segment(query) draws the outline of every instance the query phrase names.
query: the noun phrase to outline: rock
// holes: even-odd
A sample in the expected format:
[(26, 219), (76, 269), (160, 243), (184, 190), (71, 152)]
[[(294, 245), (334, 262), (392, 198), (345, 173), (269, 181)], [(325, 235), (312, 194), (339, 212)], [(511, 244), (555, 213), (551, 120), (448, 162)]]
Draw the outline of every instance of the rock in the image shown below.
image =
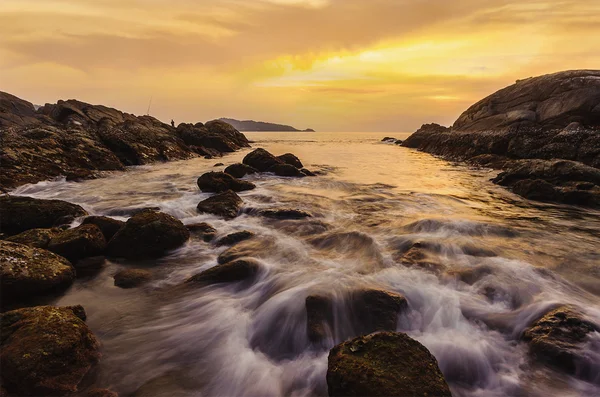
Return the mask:
[(276, 164), (269, 168), (268, 171), (273, 173), (278, 176), (291, 177), (306, 177), (305, 173), (299, 169), (291, 165), (287, 164)]
[(330, 351), (328, 361), (327, 381), (329, 396), (434, 396), (438, 397), (451, 396), (450, 390), (438, 366), (437, 360), (423, 345), (403, 333), (382, 332), (366, 336), (359, 337), (336, 346)]
[(467, 284), (472, 285), (481, 279), (493, 273), (493, 269), (489, 266), (483, 265), (479, 265), (473, 267), (454, 269), (448, 271), (447, 274)]
[(240, 163), (236, 163), (229, 166), (225, 168), (224, 172), (236, 178), (241, 178), (245, 176), (245, 175), (257, 173), (259, 171), (254, 168), (245, 164)]
[(4, 92), (0, 92), (0, 129), (4, 129), (9, 127), (20, 126), (39, 123), (36, 117), (36, 111), (32, 103), (28, 102), (10, 94)]
[(224, 166), (224, 163), (219, 162), (219, 163), (214, 164), (213, 168), (214, 167), (217, 167)]
[(94, 388), (89, 390), (85, 393), (85, 397), (120, 397), (117, 393), (107, 389)]
[(382, 142), (392, 142), (392, 143), (396, 141), (396, 139), (392, 137), (384, 137), (382, 140)]
[(230, 190), (227, 191), (208, 198), (200, 202), (197, 207), (197, 211), (201, 213), (210, 213), (230, 219), (236, 217), (243, 204), (242, 199), (234, 192)]
[(304, 167), (302, 163), (298, 158), (298, 157), (291, 153), (287, 153), (276, 157), (285, 163), (294, 167), (300, 169)]
[(261, 264), (257, 260), (250, 258), (242, 258), (226, 263), (220, 264), (191, 277), (185, 282), (204, 284), (229, 283), (254, 279), (253, 278), (257, 275), (261, 268)]
[(185, 226), (189, 230), (191, 234), (197, 236), (201, 238), (207, 242), (213, 240), (216, 234), (216, 229), (207, 223), (202, 222), (202, 223), (189, 224)]
[(4, 240), (12, 242), (26, 245), (31, 247), (40, 248), (47, 248), (50, 241), (52, 237), (62, 232), (62, 230), (58, 228), (53, 228), (51, 229), (31, 229), (16, 235), (7, 238)]
[(127, 269), (120, 271), (114, 275), (114, 285), (118, 287), (126, 289), (130, 288), (134, 288), (142, 285), (148, 282), (152, 279), (152, 272), (142, 269)]
[(268, 218), (283, 220), (297, 219), (301, 219), (313, 216), (307, 212), (301, 210), (295, 209), (290, 209), (284, 208), (286, 209), (269, 209), (257, 211), (259, 215)]
[(102, 232), (107, 242), (125, 225), (125, 222), (119, 220), (104, 216), (89, 216), (84, 219), (82, 223), (83, 225), (92, 224), (97, 226)]
[(98, 341), (80, 316), (86, 317), (82, 306), (68, 307), (39, 306), (5, 312), (0, 315), (0, 322), (2, 333), (2, 339), (0, 351), (1, 364), (0, 371), (4, 385), (10, 393), (21, 395), (62, 395), (76, 392), (81, 381), (100, 357)]
[(589, 334), (596, 331), (600, 333), (600, 328), (588, 321), (579, 313), (567, 306), (561, 306), (550, 311), (534, 322), (523, 332), (522, 339), (528, 343), (531, 355), (538, 360), (559, 368), (574, 375), (577, 369), (585, 364), (583, 359), (585, 355), (584, 344)]
[(241, 133), (235, 128), (229, 124), (220, 120), (214, 120), (206, 123), (205, 126), (209, 132), (215, 136), (218, 136), (228, 140), (240, 148), (245, 147), (250, 147), (249, 142), (245, 135)]
[(231, 190), (235, 192), (239, 192), (254, 189), (256, 186), (250, 182), (237, 179), (223, 172), (208, 172), (198, 178), (197, 184), (202, 192), (214, 192), (219, 193)]
[(83, 258), (97, 256), (103, 254), (106, 248), (106, 240), (100, 229), (96, 225), (90, 224), (85, 224), (72, 229), (69, 229), (53, 235), (48, 245), (47, 249), (66, 258), (73, 263)]
[(271, 167), (278, 165), (284, 164), (284, 162), (267, 151), (261, 148), (259, 148), (246, 155), (243, 160), (243, 163), (252, 167), (256, 169), (261, 172), (268, 172)]
[(0, 215), (2, 232), (11, 235), (17, 234), (30, 229), (39, 228), (49, 228), (62, 224), (69, 223), (76, 218), (87, 215), (87, 213), (81, 206), (58, 200), (45, 200), (19, 196), (0, 196)]
[(255, 235), (254, 233), (246, 230), (238, 232), (232, 233), (218, 240), (216, 243), (217, 246), (226, 246), (224, 245), (230, 246), (251, 238)]
[(156, 258), (162, 256), (168, 252), (181, 246), (189, 239), (190, 233), (181, 221), (165, 213), (151, 211), (147, 211), (135, 215), (128, 220), (123, 228), (118, 231), (110, 241), (107, 248), (107, 254), (114, 257), (121, 257), (129, 259), (137, 259)]
[(333, 328), (334, 324), (333, 311), (333, 303), (331, 298), (327, 296), (317, 295), (311, 295), (306, 298), (305, 304), (307, 317), (307, 334), (308, 338), (311, 343), (320, 343), (333, 336)]
[(302, 168), (300, 171), (306, 176), (316, 176), (318, 175), (313, 172), (305, 168)]
[(351, 295), (354, 321), (360, 334), (368, 334), (377, 331), (395, 331), (397, 326), (397, 318), (400, 313), (408, 308), (408, 304), (406, 298), (399, 294), (377, 289), (361, 289), (363, 290), (354, 291)]
[(2, 298), (10, 301), (20, 298), (39, 295), (57, 290), (65, 289), (71, 285), (75, 278), (75, 270), (67, 259), (45, 250), (5, 241), (0, 241), (0, 278)]

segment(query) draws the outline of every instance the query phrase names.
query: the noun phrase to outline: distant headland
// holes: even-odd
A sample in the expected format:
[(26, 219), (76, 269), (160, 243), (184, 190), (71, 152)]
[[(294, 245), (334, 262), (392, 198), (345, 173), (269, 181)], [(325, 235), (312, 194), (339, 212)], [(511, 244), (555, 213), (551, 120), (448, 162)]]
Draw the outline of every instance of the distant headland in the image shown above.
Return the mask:
[(225, 122), (231, 125), (238, 130), (243, 132), (252, 131), (266, 131), (289, 132), (315, 132), (314, 130), (309, 128), (304, 130), (300, 130), (288, 125), (277, 124), (265, 122), (249, 120), (242, 120), (244, 121), (228, 118), (221, 118), (220, 120)]

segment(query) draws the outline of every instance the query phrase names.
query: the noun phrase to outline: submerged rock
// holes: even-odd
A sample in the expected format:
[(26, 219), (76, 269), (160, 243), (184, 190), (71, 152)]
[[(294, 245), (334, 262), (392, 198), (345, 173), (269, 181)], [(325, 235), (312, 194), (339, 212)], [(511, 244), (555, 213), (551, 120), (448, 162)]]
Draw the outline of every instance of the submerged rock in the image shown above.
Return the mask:
[(208, 172), (198, 178), (197, 184), (202, 192), (213, 192), (220, 193), (229, 190), (236, 192), (251, 190), (257, 187), (252, 183), (235, 178), (228, 174), (223, 172)]
[(242, 258), (226, 263), (220, 264), (191, 277), (185, 282), (190, 283), (211, 284), (243, 281), (252, 279), (257, 275), (261, 268), (261, 264), (257, 260), (250, 258)]
[(100, 357), (99, 344), (91, 331), (84, 322), (85, 314), (81, 306), (67, 307), (40, 306), (10, 311), (0, 314), (1, 338), (0, 357), (2, 364), (0, 368), (3, 384), (10, 393), (35, 396), (44, 395), (62, 395), (76, 392), (80, 382)]
[(0, 207), (1, 231), (9, 235), (17, 234), (30, 229), (39, 228), (49, 228), (63, 224), (69, 223), (76, 218), (87, 215), (86, 211), (78, 205), (59, 200), (45, 200), (28, 197), (18, 196), (0, 196)]
[(261, 148), (259, 148), (244, 156), (243, 163), (252, 167), (256, 169), (261, 172), (268, 172), (273, 166), (278, 165), (284, 164), (283, 160), (276, 157), (267, 151)]
[(333, 336), (333, 328), (334, 324), (333, 313), (333, 303), (331, 297), (319, 295), (311, 295), (306, 298), (305, 304), (307, 317), (307, 335), (310, 342), (315, 343), (320, 343), (324, 341), (329, 337)]
[(97, 226), (102, 232), (107, 242), (125, 225), (125, 222), (119, 220), (104, 216), (89, 216), (84, 219), (82, 223), (83, 225), (92, 224)]
[(327, 380), (329, 396), (349, 397), (354, 396), (451, 396), (450, 390), (438, 366), (437, 360), (423, 345), (403, 333), (382, 332), (366, 336), (359, 337), (336, 346), (329, 352), (328, 363)]
[(213, 227), (207, 223), (203, 222), (201, 223), (189, 224), (185, 226), (190, 231), (191, 235), (197, 236), (201, 238), (207, 242), (213, 240), (216, 234), (217, 230)]
[(150, 211), (146, 211), (135, 215), (128, 220), (123, 228), (118, 231), (108, 244), (107, 251), (108, 255), (115, 257), (121, 257), (129, 259), (137, 259), (156, 258), (162, 256), (168, 252), (181, 246), (189, 239), (190, 233), (181, 221), (165, 213)]
[(114, 285), (118, 287), (126, 289), (130, 288), (134, 288), (142, 285), (148, 282), (152, 279), (152, 274), (150, 271), (142, 269), (126, 269), (121, 271), (114, 275)]
[(377, 331), (395, 331), (397, 326), (398, 315), (409, 307), (406, 298), (399, 294), (377, 289), (362, 289), (352, 293), (351, 297), (355, 326), (360, 334), (368, 334)]
[(524, 331), (522, 339), (528, 343), (531, 355), (538, 360), (559, 368), (574, 375), (578, 370), (585, 370), (585, 362), (583, 358), (586, 353), (583, 346), (589, 334), (596, 331), (600, 333), (600, 328), (585, 319), (582, 314), (567, 306), (561, 306), (543, 315)]
[(286, 153), (284, 154), (276, 157), (285, 163), (294, 167), (300, 169), (304, 167), (302, 163), (299, 159), (298, 157), (291, 153)]
[(38, 295), (66, 288), (72, 284), (75, 278), (75, 270), (67, 259), (45, 250), (24, 245), (0, 240), (0, 276), (2, 298), (8, 300)]
[(246, 230), (238, 232), (232, 233), (218, 240), (216, 243), (217, 246), (232, 245), (236, 244), (240, 242), (254, 237), (254, 233)]
[(242, 206), (243, 202), (242, 199), (233, 191), (229, 190), (227, 191), (213, 196), (200, 202), (197, 207), (197, 211), (201, 213), (210, 213), (230, 219), (235, 218)]
[(66, 258), (72, 262), (76, 262), (82, 258), (97, 256), (104, 253), (106, 246), (106, 240), (100, 229), (96, 225), (90, 224), (83, 224), (75, 228), (66, 230), (52, 236), (47, 249)]
[(224, 172), (236, 178), (241, 178), (247, 175), (256, 173), (259, 171), (254, 168), (248, 165), (240, 163), (236, 163), (229, 166), (225, 168)]

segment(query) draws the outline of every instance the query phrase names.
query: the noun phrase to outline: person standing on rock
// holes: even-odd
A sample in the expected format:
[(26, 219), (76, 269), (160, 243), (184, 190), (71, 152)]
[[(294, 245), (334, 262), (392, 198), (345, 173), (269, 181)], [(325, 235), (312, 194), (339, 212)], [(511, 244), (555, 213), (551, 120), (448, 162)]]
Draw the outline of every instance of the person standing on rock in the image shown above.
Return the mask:
[(175, 124), (173, 119), (172, 118), (171, 123), (172, 127), (175, 127)]

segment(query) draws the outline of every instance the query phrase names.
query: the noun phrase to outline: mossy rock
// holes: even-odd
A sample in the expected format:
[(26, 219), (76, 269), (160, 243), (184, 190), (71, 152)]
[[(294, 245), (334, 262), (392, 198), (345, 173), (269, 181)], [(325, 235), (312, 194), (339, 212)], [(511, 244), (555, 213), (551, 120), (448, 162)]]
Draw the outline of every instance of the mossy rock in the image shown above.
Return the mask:
[(107, 248), (107, 254), (114, 257), (121, 257), (134, 260), (160, 257), (164, 255), (168, 252), (181, 246), (189, 239), (190, 233), (181, 221), (165, 213), (150, 211), (144, 211), (133, 216), (126, 223), (114, 236), (110, 241)]
[(152, 279), (152, 274), (150, 271), (142, 269), (127, 269), (118, 272), (114, 277), (114, 285), (118, 287), (126, 289), (130, 288), (134, 288), (142, 285), (148, 282)]
[(61, 395), (77, 392), (79, 383), (100, 357), (98, 341), (82, 319), (85, 315), (82, 306), (68, 307), (39, 306), (5, 312), (0, 315), (1, 336), (0, 357), (2, 364), (0, 368), (3, 384), (10, 393), (33, 396), (48, 395)]
[(66, 230), (54, 235), (51, 239), (48, 245), (49, 250), (66, 258), (74, 263), (84, 258), (97, 256), (103, 254), (106, 248), (106, 240), (102, 232), (99, 227), (93, 224), (83, 224), (78, 227)]
[(0, 241), (0, 275), (2, 294), (2, 299), (13, 300), (19, 298), (39, 295), (56, 290), (64, 289), (71, 285), (75, 278), (75, 270), (68, 260), (49, 251), (20, 244), (6, 241)]
[(38, 248), (47, 248), (52, 238), (53, 237), (62, 232), (62, 230), (57, 228), (45, 229), (39, 228), (37, 229), (31, 229), (10, 237), (6, 238), (6, 241), (27, 245), (31, 247)]
[(107, 242), (125, 225), (125, 222), (119, 220), (104, 216), (89, 216), (83, 220), (82, 224), (92, 224), (97, 226), (102, 232)]
[(329, 352), (328, 363), (327, 380), (329, 396), (359, 397), (370, 396), (433, 396), (440, 397), (451, 396), (450, 390), (434, 356), (421, 344), (403, 333), (389, 332), (382, 332), (356, 338), (336, 346)]
[(242, 206), (243, 202), (241, 198), (236, 193), (231, 190), (225, 191), (202, 201), (197, 206), (197, 211), (200, 213), (208, 213), (220, 216), (229, 219), (235, 218)]
[(60, 224), (69, 223), (75, 218), (87, 215), (86, 211), (78, 205), (59, 200), (45, 200), (28, 197), (14, 196), (0, 196), (0, 209), (1, 231), (9, 235), (17, 234), (30, 229), (39, 228), (50, 228)]

